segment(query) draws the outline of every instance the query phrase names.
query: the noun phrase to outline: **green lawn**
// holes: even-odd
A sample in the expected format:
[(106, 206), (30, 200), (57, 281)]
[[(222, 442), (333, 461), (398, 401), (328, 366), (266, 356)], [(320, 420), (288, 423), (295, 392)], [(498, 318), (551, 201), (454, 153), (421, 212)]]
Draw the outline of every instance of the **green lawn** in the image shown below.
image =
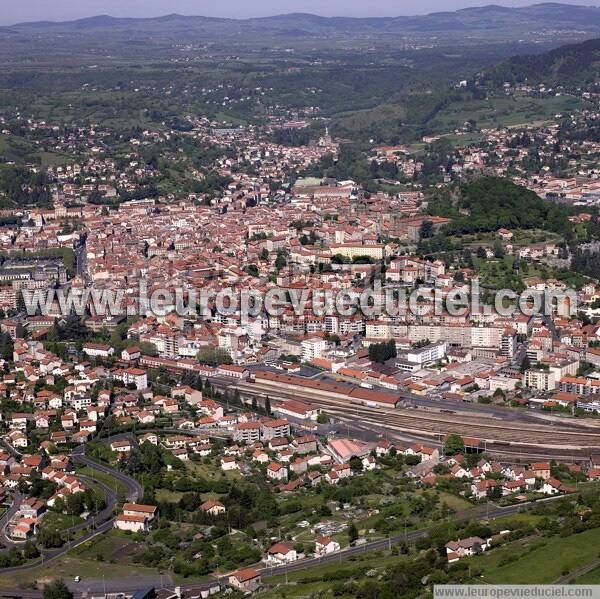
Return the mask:
[(172, 491), (165, 489), (160, 488), (156, 490), (155, 495), (157, 501), (162, 502), (170, 502), (174, 503), (179, 501), (183, 495), (183, 492)]
[(453, 494), (441, 491), (439, 494), (439, 504), (446, 503), (447, 506), (457, 512), (473, 507), (473, 504), (466, 500)]
[(44, 517), (42, 521), (42, 526), (47, 529), (53, 529), (61, 531), (69, 528), (83, 522), (82, 518), (71, 516), (57, 512), (49, 511)]
[(96, 537), (73, 549), (69, 553), (70, 557), (79, 559), (84, 561), (99, 562), (104, 562), (123, 565), (128, 564), (137, 569), (140, 564), (133, 564), (133, 556), (143, 548), (143, 542), (134, 541), (135, 537), (119, 530), (114, 529), (107, 533)]
[(239, 480), (241, 477), (239, 470), (223, 472), (215, 461), (211, 461), (211, 464), (205, 464), (201, 462), (195, 462), (190, 460), (185, 462), (186, 467), (191, 474), (198, 477), (213, 480), (226, 478), (234, 480)]
[(564, 538), (560, 537), (527, 539), (493, 550), (486, 554), (473, 558), (473, 564), (483, 568), (484, 580), (489, 583), (516, 584), (541, 583), (551, 583), (561, 576), (563, 572), (573, 570), (597, 558), (600, 539), (600, 529), (594, 529)]
[(600, 585), (600, 566), (581, 576), (574, 581), (575, 584), (591, 584)]
[(92, 467), (84, 466), (86, 467), (78, 467), (76, 471), (80, 474), (99, 481), (115, 491), (119, 497), (125, 497), (127, 493), (127, 488), (122, 482), (110, 475), (95, 469)]

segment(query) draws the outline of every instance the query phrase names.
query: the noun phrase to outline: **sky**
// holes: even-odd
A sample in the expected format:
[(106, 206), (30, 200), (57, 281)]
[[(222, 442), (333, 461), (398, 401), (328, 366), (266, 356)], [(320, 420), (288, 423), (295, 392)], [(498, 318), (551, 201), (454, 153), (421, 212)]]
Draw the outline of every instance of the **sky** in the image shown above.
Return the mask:
[[(107, 14), (118, 17), (153, 17), (172, 13), (235, 18), (243, 18), (297, 12), (306, 12), (327, 16), (395, 16), (421, 14), (491, 4), (510, 6), (521, 6), (536, 3), (542, 0), (221, 0), (217, 2), (213, 0), (0, 0), (0, 24), (7, 25), (25, 21), (51, 20), (56, 21), (72, 20), (102, 14)], [(567, 4), (592, 5), (600, 4), (600, 0), (557, 0)]]

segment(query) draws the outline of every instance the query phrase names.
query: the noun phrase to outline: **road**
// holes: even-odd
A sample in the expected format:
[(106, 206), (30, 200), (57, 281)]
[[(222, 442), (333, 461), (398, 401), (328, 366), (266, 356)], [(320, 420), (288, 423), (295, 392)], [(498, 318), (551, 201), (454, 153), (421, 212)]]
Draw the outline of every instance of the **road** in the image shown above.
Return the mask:
[[(113, 512), (117, 502), (116, 494), (106, 485), (100, 481), (93, 480), (105, 491), (107, 498), (107, 505), (96, 517), (74, 526), (66, 531), (73, 532), (89, 528), (85, 534), (57, 549), (43, 550), (39, 559), (20, 566), (0, 569), (0, 573), (22, 572), (32, 569), (56, 559), (76, 547), (96, 536), (108, 532), (113, 528), (114, 522)], [(127, 489), (127, 500), (133, 502), (138, 501), (143, 495), (143, 487), (134, 479), (103, 464), (97, 462), (87, 457), (84, 452), (84, 446), (80, 445), (73, 450), (72, 455), (74, 462), (88, 466), (113, 477), (121, 482)], [(20, 503), (15, 500), (13, 504), (0, 520), (3, 532), (4, 528), (5, 518), (10, 518)], [(0, 596), (4, 592), (0, 590)], [(4, 544), (4, 539), (0, 539)]]
[(7, 528), (8, 524), (19, 508), (24, 497), (19, 492), (15, 492), (12, 497), (12, 503), (10, 508), (4, 513), (0, 519), (0, 541), (5, 547), (9, 548), (22, 546), (22, 543), (15, 543), (7, 536)]
[(87, 271), (87, 257), (86, 255), (87, 249), (85, 241), (79, 245), (75, 248), (76, 274), (83, 278), (85, 283), (89, 286), (91, 283), (91, 279)]
[(140, 500), (143, 496), (144, 492), (143, 488), (139, 482), (123, 473), (113, 469), (90, 458), (85, 455), (85, 445), (78, 445), (72, 452), (73, 462), (87, 466), (113, 477), (124, 485), (127, 489), (127, 501), (134, 502)]
[[(345, 559), (351, 556), (369, 551), (387, 548), (391, 545), (403, 542), (410, 542), (425, 536), (431, 531), (433, 527), (427, 527), (402, 534), (352, 547), (347, 548), (339, 552), (320, 557), (303, 560), (275, 568), (264, 568), (260, 569), (262, 576), (266, 578), (309, 568), (325, 563)], [(476, 506), (456, 516), (456, 520), (467, 520), (475, 518), (484, 521), (517, 513), (531, 503), (505, 507), (490, 506)]]

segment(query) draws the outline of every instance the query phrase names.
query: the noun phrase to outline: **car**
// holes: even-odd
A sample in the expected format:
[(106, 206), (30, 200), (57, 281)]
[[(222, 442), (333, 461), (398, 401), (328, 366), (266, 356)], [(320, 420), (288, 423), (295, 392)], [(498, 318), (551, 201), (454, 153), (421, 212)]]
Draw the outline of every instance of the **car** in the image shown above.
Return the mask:
[(79, 583), (81, 581), (81, 577), (78, 575), (74, 577), (74, 581), (75, 583)]

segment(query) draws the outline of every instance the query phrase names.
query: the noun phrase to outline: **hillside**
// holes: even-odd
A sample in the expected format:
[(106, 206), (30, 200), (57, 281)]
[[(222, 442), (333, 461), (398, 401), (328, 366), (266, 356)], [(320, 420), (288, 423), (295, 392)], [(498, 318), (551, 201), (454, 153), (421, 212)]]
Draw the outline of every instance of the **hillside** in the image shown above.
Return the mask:
[(431, 214), (450, 217), (452, 222), (446, 227), (446, 232), (451, 235), (459, 235), (467, 233), (496, 231), (502, 228), (520, 228), (525, 229), (542, 228), (563, 234), (571, 227), (566, 218), (568, 211), (564, 206), (541, 199), (533, 192), (506, 179), (495, 177), (483, 177), (475, 181), (463, 185), (457, 204), (446, 198), (434, 201), (430, 205)]
[(516, 56), (504, 61), (486, 73), (486, 79), (493, 84), (524, 82), (569, 85), (583, 85), (599, 81), (600, 48), (600, 39), (592, 39), (582, 43), (566, 45), (541, 54)]

